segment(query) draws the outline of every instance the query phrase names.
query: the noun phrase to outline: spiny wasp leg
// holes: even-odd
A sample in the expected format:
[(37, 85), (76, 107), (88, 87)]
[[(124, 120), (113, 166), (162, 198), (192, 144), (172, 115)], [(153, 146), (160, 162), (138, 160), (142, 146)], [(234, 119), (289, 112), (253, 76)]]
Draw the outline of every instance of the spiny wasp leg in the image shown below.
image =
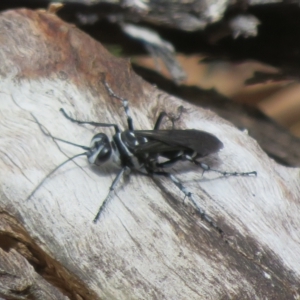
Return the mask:
[(257, 172), (256, 171), (244, 172), (233, 172), (223, 171), (212, 168), (206, 164), (195, 160), (191, 160), (191, 162), (195, 163), (195, 164), (203, 169), (203, 173), (206, 171), (210, 171), (218, 173), (225, 177), (234, 176), (250, 176), (252, 175), (257, 176)]
[(128, 129), (132, 131), (133, 129), (134, 131), (132, 116), (131, 118), (128, 104), (128, 100), (124, 98), (117, 95), (111, 88), (108, 83), (107, 83), (104, 78), (103, 82), (107, 90), (110, 95), (111, 96), (121, 101), (127, 117)]
[(128, 170), (128, 167), (123, 167), (119, 172), (112, 183), (109, 189), (109, 193), (108, 194), (102, 203), (93, 221), (95, 223), (97, 222), (108, 201), (110, 199), (111, 195), (116, 187), (120, 181), (124, 173), (124, 172)]
[(175, 176), (170, 173), (166, 172), (154, 171), (150, 173), (153, 177), (155, 175), (159, 176), (163, 176), (169, 178), (185, 196), (186, 197), (190, 200), (192, 204), (196, 207), (197, 211), (201, 218), (203, 220), (208, 224), (215, 230), (220, 234), (223, 235), (223, 230), (219, 227), (217, 225), (206, 213), (197, 203), (194, 198), (192, 193), (188, 191), (188, 189), (182, 184), (180, 180), (178, 180)]

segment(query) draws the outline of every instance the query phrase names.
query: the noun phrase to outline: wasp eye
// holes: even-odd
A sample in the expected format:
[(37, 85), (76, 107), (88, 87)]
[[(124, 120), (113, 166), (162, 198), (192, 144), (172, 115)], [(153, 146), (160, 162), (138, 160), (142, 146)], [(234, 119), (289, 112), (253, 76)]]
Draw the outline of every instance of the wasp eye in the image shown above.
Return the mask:
[(107, 144), (108, 142), (109, 144), (109, 141), (106, 135), (102, 133), (98, 133), (100, 134), (97, 134), (92, 138), (90, 146), (92, 148), (98, 148)]
[(93, 162), (97, 165), (100, 165), (104, 163), (109, 160), (110, 157), (112, 152), (111, 147), (111, 146), (107, 144), (107, 145), (100, 146), (97, 150), (95, 158), (95, 162)]
[(89, 162), (93, 164), (100, 165), (109, 160), (111, 153), (111, 144), (108, 138), (105, 134), (101, 133), (97, 133), (93, 138), (90, 146), (91, 150), (88, 156)]

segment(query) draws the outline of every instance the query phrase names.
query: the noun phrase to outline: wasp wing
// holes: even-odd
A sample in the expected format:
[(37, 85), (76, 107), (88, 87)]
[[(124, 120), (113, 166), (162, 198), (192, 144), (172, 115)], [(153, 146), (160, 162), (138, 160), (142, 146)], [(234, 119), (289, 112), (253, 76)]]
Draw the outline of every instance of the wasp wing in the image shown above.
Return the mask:
[(141, 144), (135, 147), (135, 154), (146, 152), (163, 152), (183, 150), (192, 150), (197, 152), (199, 157), (204, 157), (208, 155), (216, 152), (220, 150), (223, 146), (222, 142), (216, 137), (208, 132), (196, 130), (138, 130), (134, 132), (135, 136), (141, 138), (147, 138), (147, 142)]

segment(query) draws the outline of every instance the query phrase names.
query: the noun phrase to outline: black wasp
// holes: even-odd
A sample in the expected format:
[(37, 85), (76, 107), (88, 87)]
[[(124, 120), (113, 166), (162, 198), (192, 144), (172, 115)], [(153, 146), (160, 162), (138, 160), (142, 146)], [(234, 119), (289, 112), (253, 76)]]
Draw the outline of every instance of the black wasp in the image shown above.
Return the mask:
[[(116, 186), (119, 182), (124, 173), (128, 173), (132, 170), (152, 176), (163, 176), (169, 178), (184, 194), (194, 204), (202, 218), (215, 229), (222, 234), (222, 231), (211, 218), (207, 216), (204, 210), (198, 206), (192, 195), (174, 175), (164, 170), (179, 161), (188, 161), (195, 164), (200, 167), (205, 171), (210, 170), (217, 172), (225, 176), (252, 175), (256, 175), (256, 171), (243, 173), (233, 172), (224, 172), (212, 169), (207, 165), (197, 160), (198, 159), (217, 152), (223, 147), (222, 142), (215, 136), (207, 132), (193, 129), (183, 130), (161, 130), (160, 126), (163, 120), (168, 115), (164, 112), (161, 112), (156, 122), (153, 130), (134, 130), (133, 122), (129, 112), (128, 101), (125, 99), (115, 94), (108, 84), (104, 81), (105, 86), (110, 95), (122, 102), (127, 117), (128, 129), (122, 132), (117, 124), (102, 123), (87, 121), (81, 121), (71, 118), (63, 109), (59, 109), (67, 119), (78, 124), (87, 124), (100, 127), (114, 127), (115, 133), (110, 140), (105, 133), (99, 133), (94, 136), (91, 141), (90, 147), (79, 145), (54, 137), (45, 131), (37, 119), (33, 116), (43, 132), (45, 134), (55, 140), (70, 144), (84, 149), (86, 151), (70, 158), (52, 170), (34, 190), (28, 198), (30, 198), (46, 179), (57, 170), (61, 166), (79, 156), (85, 155), (88, 159), (89, 163), (99, 166), (109, 163), (117, 165), (120, 170), (110, 186), (108, 194), (101, 205), (94, 219), (94, 223), (98, 220), (107, 202)], [(162, 158), (164, 161), (160, 162)]]

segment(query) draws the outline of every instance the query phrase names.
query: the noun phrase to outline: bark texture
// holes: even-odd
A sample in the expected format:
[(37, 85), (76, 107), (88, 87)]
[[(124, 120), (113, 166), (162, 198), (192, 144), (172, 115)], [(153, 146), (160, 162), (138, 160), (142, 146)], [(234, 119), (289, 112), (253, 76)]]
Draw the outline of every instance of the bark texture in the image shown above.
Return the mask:
[[(299, 229), (300, 198), (299, 169), (289, 169), (275, 164), (245, 132), (241, 132), (211, 112), (200, 108), (164, 93), (146, 83), (132, 71), (129, 62), (113, 57), (99, 44), (73, 26), (46, 11), (20, 10), (3, 12), (0, 16), (1, 97), (0, 182), (0, 297), (7, 299), (295, 299), (299, 298), (300, 260), (298, 253), (300, 244)], [(120, 102), (108, 95), (102, 80), (103, 74), (115, 92), (129, 100), (132, 115), (136, 129), (151, 129), (161, 110), (175, 115), (179, 106), (184, 105), (184, 112), (175, 124), (177, 128), (193, 128), (208, 131), (223, 141), (224, 147), (219, 156), (206, 161), (216, 168), (233, 171), (258, 171), (258, 177), (238, 177), (222, 178), (210, 172), (204, 174), (193, 166), (182, 164), (172, 171), (194, 195), (198, 205), (205, 209), (224, 232), (223, 237), (202, 221), (193, 205), (183, 198), (181, 192), (168, 180), (159, 178), (153, 179), (135, 174), (125, 178), (108, 204), (98, 223), (91, 223), (117, 172), (109, 168), (97, 169), (90, 167), (83, 157), (60, 168), (28, 199), (32, 191), (43, 178), (60, 163), (81, 150), (71, 146), (57, 143), (42, 133), (34, 117), (54, 136), (79, 144), (88, 145), (91, 138), (99, 129), (74, 124), (64, 118), (59, 111), (61, 107), (78, 119), (119, 124), (126, 129), (126, 118)], [(100, 130), (108, 134), (114, 133), (111, 129)], [(166, 120), (165, 127), (172, 126)]]

